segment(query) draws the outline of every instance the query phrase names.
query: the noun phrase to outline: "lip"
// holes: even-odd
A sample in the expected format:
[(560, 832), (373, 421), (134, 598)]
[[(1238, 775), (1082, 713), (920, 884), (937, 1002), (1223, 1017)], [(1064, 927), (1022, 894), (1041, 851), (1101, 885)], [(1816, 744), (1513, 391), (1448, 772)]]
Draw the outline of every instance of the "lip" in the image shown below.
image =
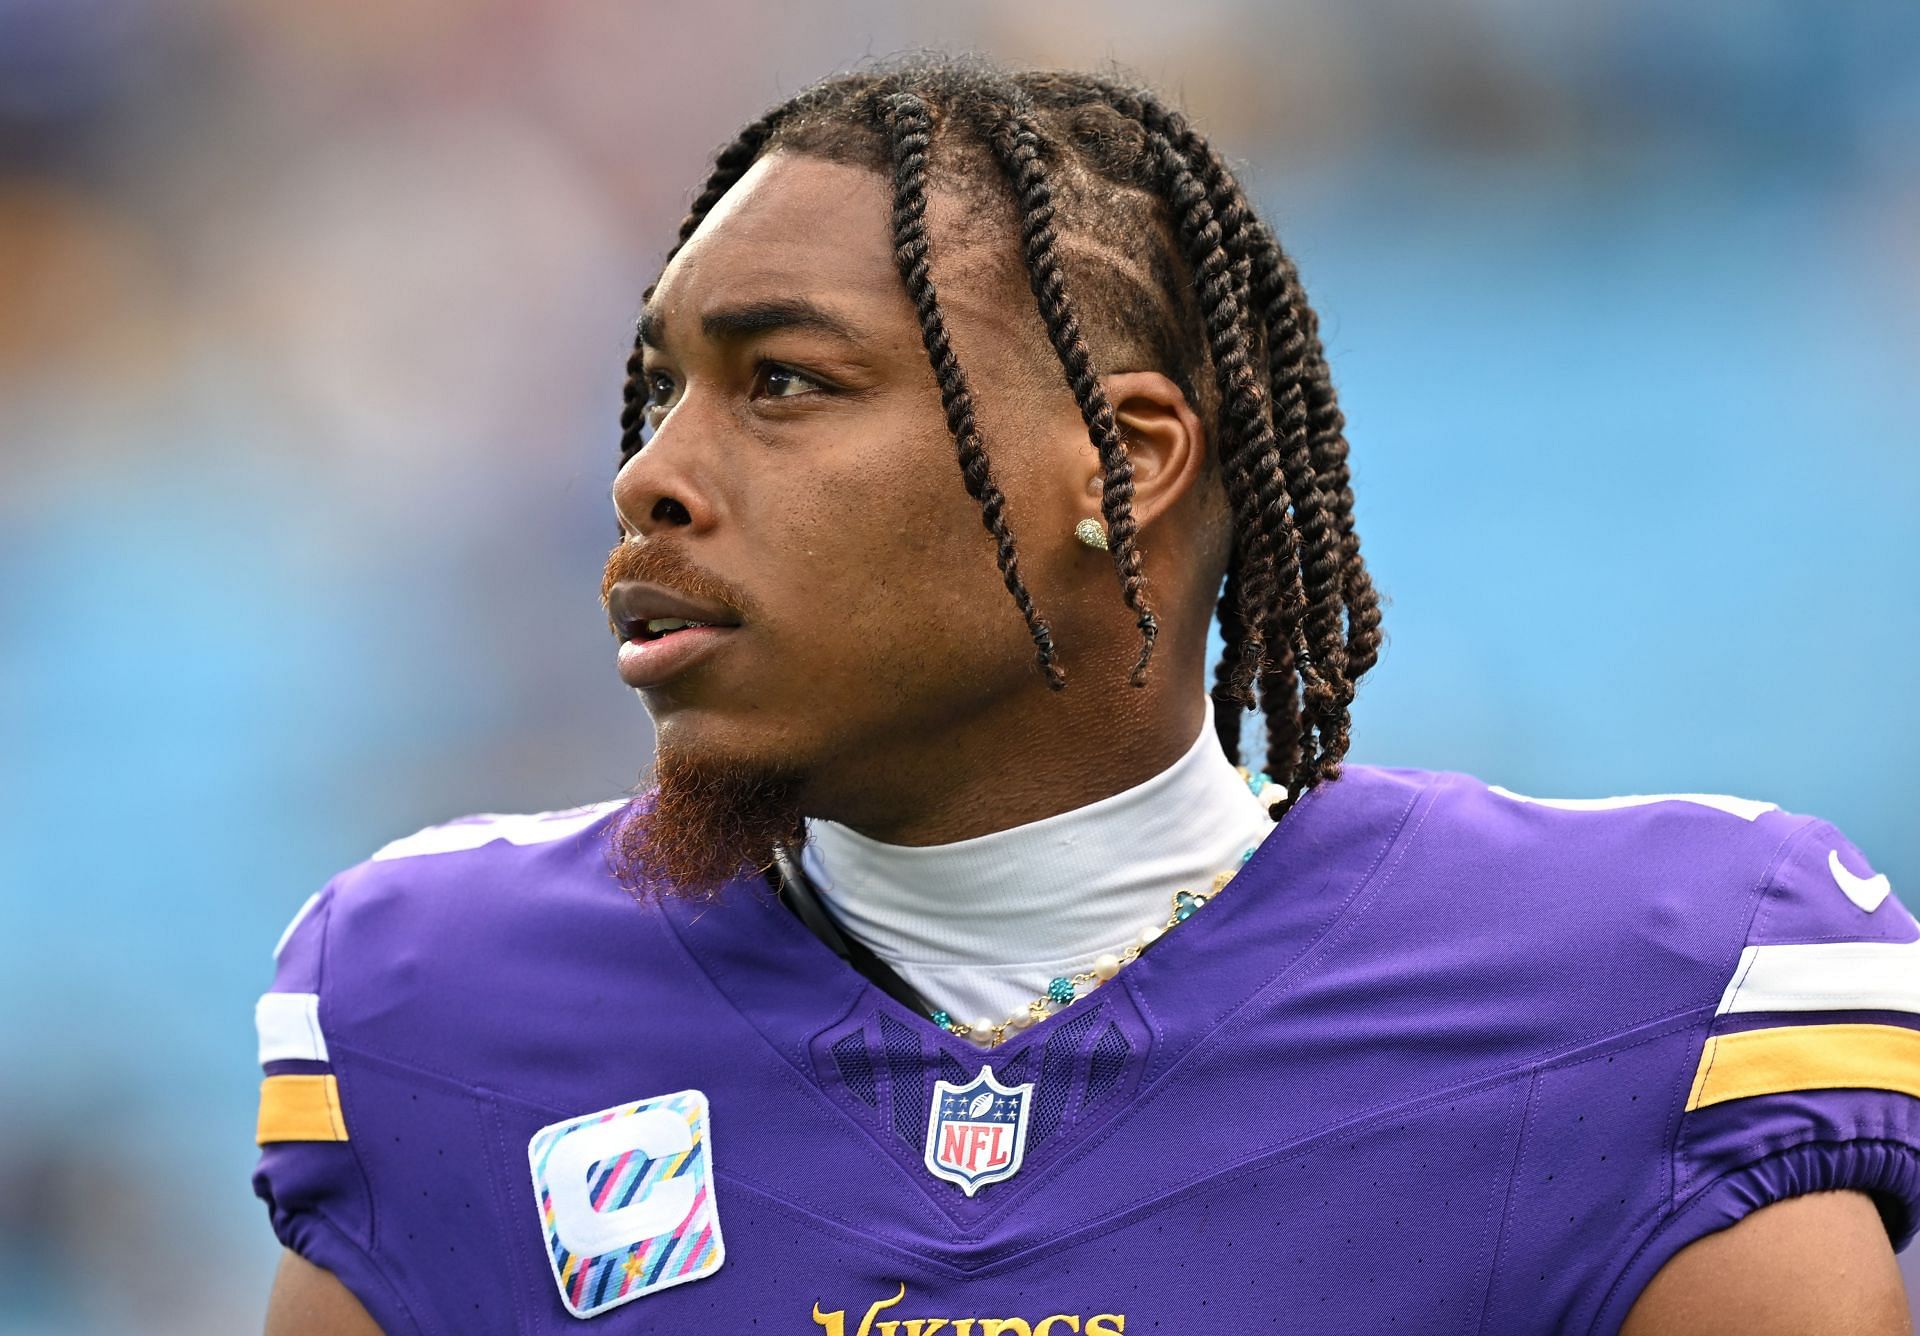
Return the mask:
[(642, 690), (661, 686), (719, 648), (738, 629), (731, 626), (709, 625), (682, 629), (653, 640), (623, 640), (617, 651), (617, 670), (622, 681), (630, 688)]
[(617, 635), (624, 642), (640, 641), (642, 629), (650, 619), (675, 618), (719, 628), (738, 627), (740, 615), (723, 605), (703, 602), (663, 585), (642, 581), (620, 581), (607, 592), (607, 609)]

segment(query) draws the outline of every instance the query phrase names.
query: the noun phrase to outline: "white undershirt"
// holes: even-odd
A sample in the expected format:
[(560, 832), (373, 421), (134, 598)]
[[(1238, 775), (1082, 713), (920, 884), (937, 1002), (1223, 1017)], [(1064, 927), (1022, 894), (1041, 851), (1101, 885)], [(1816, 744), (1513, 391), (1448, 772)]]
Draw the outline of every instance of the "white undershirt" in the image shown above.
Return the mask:
[(1279, 795), (1277, 787), (1256, 798), (1215, 740), (1211, 700), (1199, 735), (1185, 754), (1168, 769), (1141, 784), (1083, 807), (1017, 827), (950, 844), (914, 847), (880, 843), (832, 821), (809, 820), (800, 862), (836, 921), (878, 955), (924, 998), (959, 1021), (1002, 1020), (1040, 995), (1050, 979), (1090, 969), (1099, 955), (1123, 951), (1148, 924), (1165, 922), (1178, 889), (1204, 891), (1218, 872), (1238, 868), (1243, 852), (1258, 845), (1274, 827), (1265, 804)]

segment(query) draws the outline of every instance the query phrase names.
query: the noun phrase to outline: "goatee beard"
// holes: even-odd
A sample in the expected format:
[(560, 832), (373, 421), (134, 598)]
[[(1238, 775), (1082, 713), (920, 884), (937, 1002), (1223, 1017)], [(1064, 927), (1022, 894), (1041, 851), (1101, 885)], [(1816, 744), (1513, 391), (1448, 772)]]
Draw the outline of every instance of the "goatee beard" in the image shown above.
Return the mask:
[(775, 844), (797, 848), (805, 833), (799, 805), (799, 776), (773, 767), (732, 760), (684, 755), (675, 749), (664, 749), (656, 756), (649, 789), (630, 803), (612, 829), (610, 858), (615, 874), (626, 887), (640, 897), (670, 896), (711, 900), (727, 882), (771, 866)]

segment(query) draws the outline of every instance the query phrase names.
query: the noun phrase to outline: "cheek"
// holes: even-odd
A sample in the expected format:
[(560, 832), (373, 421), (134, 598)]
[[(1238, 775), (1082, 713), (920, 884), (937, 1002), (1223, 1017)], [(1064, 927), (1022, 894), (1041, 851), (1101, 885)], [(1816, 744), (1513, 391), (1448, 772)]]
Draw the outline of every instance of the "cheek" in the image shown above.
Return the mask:
[(778, 548), (792, 561), (780, 579), (786, 597), (804, 604), (809, 658), (821, 672), (895, 680), (951, 675), (1031, 652), (1023, 626), (996, 566), (996, 550), (943, 432), (936, 438), (906, 434), (885, 437), (886, 446), (847, 452), (835, 468), (812, 471), (804, 487), (791, 492), (780, 516)]

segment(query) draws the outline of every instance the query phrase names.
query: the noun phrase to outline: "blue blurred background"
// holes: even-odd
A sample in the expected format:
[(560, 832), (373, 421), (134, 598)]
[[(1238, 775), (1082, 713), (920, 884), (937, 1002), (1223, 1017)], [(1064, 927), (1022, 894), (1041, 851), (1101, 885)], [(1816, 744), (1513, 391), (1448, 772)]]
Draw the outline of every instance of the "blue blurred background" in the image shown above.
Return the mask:
[(476, 0), (343, 7), (280, 0), (0, 0), (0, 1296), (8, 1334), (255, 1331), (277, 1251), (248, 1186), (256, 1078), (250, 1010), (282, 924), (327, 875), (392, 837), (462, 811), (545, 809), (615, 794), (635, 779), (650, 745), (643, 713), (618, 683), (596, 601), (622, 363), (637, 302), (712, 148), (764, 105), (833, 69), (919, 45), (974, 48), (1016, 63), (1119, 63), (1181, 98), (1243, 169), (1307, 276), (1350, 418), (1362, 533), (1389, 606), (1389, 651), (1358, 702), (1359, 759), (1465, 769), (1529, 793), (1730, 790), (1836, 819), (1916, 903), (1920, 525), (1920, 6), (1768, 1), (1541, 6), (1516, 0), (1048, 3), (619, 4)]

